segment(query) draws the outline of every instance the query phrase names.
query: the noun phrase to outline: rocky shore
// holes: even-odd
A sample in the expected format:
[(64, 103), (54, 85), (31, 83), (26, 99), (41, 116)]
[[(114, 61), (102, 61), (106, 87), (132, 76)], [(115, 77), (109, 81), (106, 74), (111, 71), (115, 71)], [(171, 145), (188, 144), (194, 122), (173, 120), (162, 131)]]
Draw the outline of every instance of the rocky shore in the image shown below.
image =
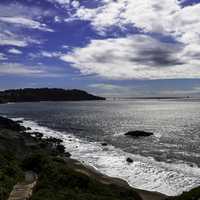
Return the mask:
[(19, 125), (19, 123), (6, 118), (0, 117), (0, 194), (1, 200), (7, 200), (13, 186), (24, 179), (26, 171), (32, 171), (38, 175), (38, 181), (33, 191), (31, 200), (62, 200), (66, 199), (89, 200), (156, 200), (199, 200), (200, 194), (200, 189), (198, 188), (193, 190), (178, 197), (168, 197), (159, 193), (141, 190), (131, 187), (123, 180), (107, 176), (100, 173), (91, 167), (87, 166), (76, 160), (70, 158), (70, 152), (66, 152), (61, 140), (54, 138), (43, 138), (42, 133), (27, 133), (25, 128)]

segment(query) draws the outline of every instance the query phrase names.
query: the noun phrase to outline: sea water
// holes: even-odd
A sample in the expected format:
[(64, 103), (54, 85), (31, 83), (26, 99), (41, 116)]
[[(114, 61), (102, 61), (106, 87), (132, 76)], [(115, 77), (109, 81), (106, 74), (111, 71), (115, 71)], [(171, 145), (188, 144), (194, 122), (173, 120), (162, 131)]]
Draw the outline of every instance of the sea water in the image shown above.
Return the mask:
[[(38, 131), (43, 133), (47, 137), (53, 136), (63, 139), (66, 150), (72, 153), (72, 157), (81, 160), (83, 163), (91, 165), (100, 171), (110, 176), (121, 178), (127, 181), (131, 186), (151, 191), (155, 191), (170, 195), (176, 195), (200, 185), (200, 101), (196, 100), (131, 100), (120, 100), (116, 101), (53, 102), (24, 103), (4, 104), (0, 105), (0, 114), (12, 118), (17, 119), (22, 118), (24, 126), (33, 128), (31, 131)], [(153, 136), (142, 138), (133, 138), (125, 136), (124, 133), (132, 130), (141, 130), (153, 132)], [(127, 157), (133, 158), (133, 163), (130, 164), (125, 161)], [(103, 142), (109, 144), (106, 146), (101, 146)]]

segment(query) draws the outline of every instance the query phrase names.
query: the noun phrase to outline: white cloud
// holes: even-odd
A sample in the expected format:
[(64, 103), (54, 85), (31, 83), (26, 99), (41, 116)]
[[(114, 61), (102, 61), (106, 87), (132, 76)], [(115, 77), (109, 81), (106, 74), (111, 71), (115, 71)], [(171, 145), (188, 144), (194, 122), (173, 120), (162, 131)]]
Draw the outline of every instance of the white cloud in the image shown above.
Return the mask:
[(26, 67), (23, 65), (16, 63), (3, 63), (1, 64), (0, 65), (0, 75), (17, 75), (24, 76), (24, 75), (28, 76), (35, 75), (39, 75), (44, 72), (43, 70), (31, 67)]
[[(101, 34), (106, 34), (106, 32), (116, 26), (123, 30), (128, 26), (138, 29), (143, 35), (128, 36), (123, 38), (99, 40), (92, 40), (90, 44), (83, 48), (76, 48), (70, 53), (60, 58), (67, 62), (71, 62), (73, 66), (79, 69), (84, 74), (94, 74), (111, 79), (160, 79), (183, 78), (200, 78), (199, 62), (200, 52), (200, 2), (183, 8), (179, 0), (140, 0), (136, 1), (130, 0), (101, 0), (100, 7), (89, 8), (80, 5), (75, 14), (66, 21), (79, 19), (84, 20), (88, 20), (96, 31)], [(171, 42), (162, 42), (164, 37), (172, 38)], [(159, 37), (154, 36), (159, 35)]]
[(29, 19), (24, 17), (18, 16), (14, 16), (16, 17), (0, 17), (0, 21), (6, 23), (13, 24), (27, 28), (36, 29), (43, 31), (53, 32), (54, 31), (46, 26), (46, 25), (32, 19)]
[(47, 1), (58, 4), (60, 5), (69, 8), (67, 7), (71, 6), (75, 8), (77, 8), (81, 5), (80, 4), (78, 0), (47, 0)]
[(81, 6), (77, 9), (76, 13), (71, 19), (77, 19), (87, 20), (91, 21), (92, 26), (100, 33), (105, 33), (106, 31), (114, 26), (117, 26), (122, 29), (127, 25), (138, 28), (140, 30), (146, 33), (158, 33), (174, 37), (174, 39), (185, 44), (196, 44), (200, 45), (200, 33), (199, 29), (200, 25), (200, 3), (199, 3), (184, 7), (181, 6), (181, 2), (177, 0), (140, 0), (136, 1), (130, 0), (120, 0), (116, 1), (112, 0), (101, 0), (102, 5), (96, 8), (88, 8)]
[(5, 60), (7, 60), (7, 57), (4, 55), (6, 54), (0, 53), (0, 61)]
[(44, 57), (49, 58), (60, 58), (63, 54), (60, 52), (55, 52), (41, 51), (42, 52), (34, 53), (29, 53), (29, 57), (33, 59), (38, 58)]
[(75, 0), (73, 0), (71, 3), (71, 5), (75, 8), (79, 8), (80, 4), (79, 1)]
[(60, 71), (60, 69), (48, 69), (50, 68), (43, 65), (39, 65), (33, 66), (25, 65), (18, 63), (5, 62), (0, 64), (0, 76), (10, 75), (19, 76), (27, 77), (25, 76), (39, 78), (45, 77), (49, 77), (53, 78), (56, 77), (60, 77), (64, 75), (63, 72)]
[(185, 46), (177, 43), (167, 43), (161, 42), (149, 36), (141, 35), (136, 35), (123, 38), (100, 40), (92, 40), (90, 44), (83, 48), (76, 48), (70, 53), (61, 57), (62, 60), (71, 63), (73, 67), (79, 69), (81, 73), (86, 75), (91, 74), (95, 74), (108, 79), (122, 80), (129, 79), (165, 79), (188, 78), (200, 78), (200, 69), (196, 58), (186, 59), (185, 50)]
[(43, 41), (36, 40), (28, 36), (24, 36), (22, 33), (21, 35), (15, 34), (7, 30), (3, 30), (5, 31), (0, 32), (0, 46), (5, 46), (5, 45), (9, 46), (24, 47), (28, 46), (30, 44), (41, 44), (42, 42)]
[(63, 5), (66, 5), (70, 3), (70, 0), (49, 0), (49, 1)]
[(41, 56), (49, 58), (54, 58), (62, 56), (62, 53), (60, 52), (52, 52), (42, 51), (40, 54)]
[(45, 10), (40, 9), (42, 8), (31, 6), (31, 8), (23, 4), (21, 4), (16, 2), (14, 3), (8, 3), (0, 4), (0, 45), (7, 46), (5, 45), (11, 46), (24, 47), (29, 45), (30, 44), (41, 44), (41, 41), (36, 40), (33, 36), (29, 37), (31, 36), (26, 35), (23, 29), (25, 28), (30, 29), (36, 29), (42, 31), (54, 32), (53, 31), (53, 30), (49, 28), (48, 28), (46, 24), (40, 22), (41, 18), (43, 17), (52, 16), (52, 18), (55, 14), (53, 11)]
[(14, 48), (12, 48), (8, 50), (9, 53), (16, 54), (22, 54), (22, 51), (19, 50)]
[(62, 45), (62, 48), (65, 49), (69, 49), (71, 47), (67, 45)]

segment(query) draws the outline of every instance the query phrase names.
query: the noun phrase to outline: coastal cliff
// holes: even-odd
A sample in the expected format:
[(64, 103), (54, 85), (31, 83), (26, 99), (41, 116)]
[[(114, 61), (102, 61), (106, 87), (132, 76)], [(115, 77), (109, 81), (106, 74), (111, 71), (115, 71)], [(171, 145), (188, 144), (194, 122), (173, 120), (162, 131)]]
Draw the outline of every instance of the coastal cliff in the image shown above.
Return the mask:
[(1, 91), (0, 94), (0, 103), (15, 102), (29, 102), (48, 101), (74, 101), (93, 100), (106, 100), (104, 99), (106, 98), (93, 95), (81, 90), (77, 90), (75, 89), (71, 90), (67, 90), (54, 88), (37, 88), (35, 89), (31, 88), (28, 88), (24, 89), (9, 90)]

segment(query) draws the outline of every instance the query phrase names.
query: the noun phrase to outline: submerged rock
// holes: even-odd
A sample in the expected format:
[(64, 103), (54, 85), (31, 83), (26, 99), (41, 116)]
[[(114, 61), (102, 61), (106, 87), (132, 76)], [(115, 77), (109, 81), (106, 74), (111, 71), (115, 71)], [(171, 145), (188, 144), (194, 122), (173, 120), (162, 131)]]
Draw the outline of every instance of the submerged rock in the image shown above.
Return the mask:
[(138, 137), (146, 137), (151, 136), (154, 134), (150, 132), (141, 131), (135, 130), (137, 131), (130, 131), (124, 134), (127, 136)]
[(34, 132), (30, 134), (38, 139), (42, 139), (43, 135), (42, 133), (38, 132)]
[(103, 146), (107, 146), (108, 144), (104, 142), (100, 144)]
[(71, 157), (71, 153), (67, 152), (66, 153), (65, 151), (64, 156), (68, 158)]
[(128, 163), (133, 163), (133, 159), (132, 159), (128, 157), (126, 160)]

